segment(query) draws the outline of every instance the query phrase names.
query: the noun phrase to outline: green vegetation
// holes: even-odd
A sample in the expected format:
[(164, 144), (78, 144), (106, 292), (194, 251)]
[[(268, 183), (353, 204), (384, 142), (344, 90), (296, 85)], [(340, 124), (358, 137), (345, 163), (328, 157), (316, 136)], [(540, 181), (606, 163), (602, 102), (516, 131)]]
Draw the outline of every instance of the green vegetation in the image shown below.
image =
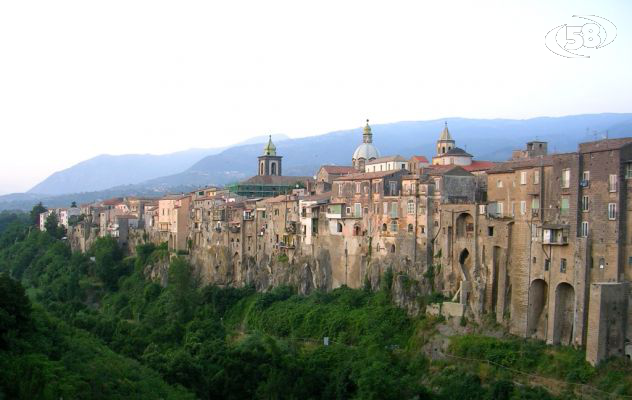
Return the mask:
[[(201, 287), (185, 258), (169, 252), (166, 245), (138, 245), (135, 257), (124, 257), (111, 237), (99, 239), (87, 255), (72, 253), (67, 244), (49, 233), (31, 229), (29, 218), (16, 216), (0, 230), (0, 300), (0, 398), (186, 398), (429, 399), (554, 399), (548, 391), (521, 382), (520, 370), (571, 382), (589, 383), (604, 391), (629, 394), (630, 365), (618, 360), (597, 371), (585, 363), (580, 350), (552, 348), (538, 342), (470, 336), (454, 337), (449, 348), (455, 360), (429, 362), (421, 350), (442, 319), (411, 318), (391, 303), (389, 287), (394, 274), (388, 269), (380, 292), (340, 288), (329, 293), (316, 292), (308, 296), (299, 296), (292, 287), (279, 287), (266, 293), (258, 293), (252, 288)], [(169, 265), (166, 288), (145, 278), (145, 269), (158, 264)]]

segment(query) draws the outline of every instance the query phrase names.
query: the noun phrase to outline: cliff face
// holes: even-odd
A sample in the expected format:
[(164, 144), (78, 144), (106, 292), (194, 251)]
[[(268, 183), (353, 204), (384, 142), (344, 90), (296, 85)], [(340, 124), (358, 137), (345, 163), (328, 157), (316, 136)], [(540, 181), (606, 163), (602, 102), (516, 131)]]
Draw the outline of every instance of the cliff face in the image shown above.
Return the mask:
[[(231, 286), (235, 287), (252, 286), (259, 291), (266, 291), (279, 286), (287, 285), (296, 287), (299, 293), (305, 295), (317, 290), (328, 291), (346, 284), (351, 287), (365, 287), (372, 290), (377, 290), (383, 286), (385, 278), (390, 276), (389, 281), (393, 302), (405, 309), (412, 315), (416, 315), (423, 311), (420, 299), (432, 291), (432, 284), (426, 275), (427, 269), (424, 263), (413, 264), (408, 258), (398, 259), (392, 255), (370, 258), (345, 256), (335, 247), (326, 248), (322, 247), (310, 254), (293, 254), (289, 257), (284, 253), (260, 255), (258, 260), (251, 256), (245, 256), (243, 260), (237, 253), (231, 255), (230, 246), (215, 245), (202, 248), (194, 248), (187, 257), (201, 285)], [(86, 252), (98, 237), (98, 229), (86, 230), (78, 226), (68, 231), (68, 237), (73, 251)], [(148, 265), (145, 269), (145, 276), (163, 286), (168, 286), (169, 256)], [(161, 241), (156, 237), (149, 237), (138, 232), (130, 232), (129, 242), (126, 246), (129, 253), (133, 254), (136, 246), (148, 240), (157, 244)]]

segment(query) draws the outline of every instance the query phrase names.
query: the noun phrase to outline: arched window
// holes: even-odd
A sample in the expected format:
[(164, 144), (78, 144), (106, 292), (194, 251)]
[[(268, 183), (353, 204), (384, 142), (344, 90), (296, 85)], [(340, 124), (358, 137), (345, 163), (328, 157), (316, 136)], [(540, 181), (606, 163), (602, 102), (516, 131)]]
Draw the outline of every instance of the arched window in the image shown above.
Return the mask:
[(337, 224), (337, 232), (340, 233), (342, 232), (342, 225), (339, 221)]
[(275, 162), (274, 162), (272, 163), (271, 164), (271, 175), (276, 175), (277, 173), (277, 167)]
[(382, 226), (382, 231), (386, 232), (388, 230), (387, 225), (385, 222)]
[(262, 161), (260, 164), (260, 175), (264, 175), (264, 164)]
[(414, 228), (413, 225), (414, 224), (408, 224), (408, 232), (411, 232), (412, 233)]
[(397, 232), (398, 230), (398, 225), (397, 220), (396, 222), (395, 220), (391, 222), (391, 231), (393, 232)]
[(390, 248), (391, 253), (395, 253), (395, 244), (392, 244), (391, 246), (391, 250)]

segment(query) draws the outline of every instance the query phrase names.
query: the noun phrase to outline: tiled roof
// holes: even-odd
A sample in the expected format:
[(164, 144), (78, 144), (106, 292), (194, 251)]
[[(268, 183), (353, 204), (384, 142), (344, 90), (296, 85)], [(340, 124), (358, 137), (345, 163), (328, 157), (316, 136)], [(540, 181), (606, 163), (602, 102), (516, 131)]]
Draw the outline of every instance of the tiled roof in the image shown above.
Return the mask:
[(351, 166), (344, 166), (328, 165), (324, 165), (320, 167), (323, 169), (328, 173), (331, 174), (348, 174), (353, 173), (358, 171), (353, 167)]
[(429, 162), (427, 158), (424, 156), (412, 156), (412, 158), (414, 161), (427, 163)]
[(463, 170), (464, 169), (469, 172), (477, 171), (481, 171), (488, 170), (492, 168), (498, 164), (496, 162), (488, 161), (472, 161), (472, 163), (471, 164), (467, 166), (463, 166)]
[(359, 173), (351, 174), (344, 176), (336, 178), (335, 181), (361, 180), (364, 180), (381, 178), (395, 174), (402, 170), (392, 170), (390, 171), (373, 172), (363, 173)]

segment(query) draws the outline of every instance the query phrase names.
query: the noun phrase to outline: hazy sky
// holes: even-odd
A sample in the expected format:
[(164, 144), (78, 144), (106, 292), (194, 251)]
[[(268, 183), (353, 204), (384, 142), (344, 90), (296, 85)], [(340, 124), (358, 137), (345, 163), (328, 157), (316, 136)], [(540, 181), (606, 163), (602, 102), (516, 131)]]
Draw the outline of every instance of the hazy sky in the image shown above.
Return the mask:
[[(165, 153), (195, 147), (216, 147), (273, 131), (295, 137), (360, 126), (367, 117), (376, 123), (449, 117), (522, 118), (588, 113), (632, 111), (632, 2), (598, 1), (461, 2), (335, 1), (228, 1), (213, 3), (206, 1), (2, 1), (0, 10), (0, 193), (26, 190), (51, 173), (98, 154)], [(612, 44), (591, 53), (591, 59), (566, 59), (553, 54), (543, 45), (546, 32), (563, 23), (580, 25), (574, 14), (603, 16), (617, 25), (619, 35)]]

